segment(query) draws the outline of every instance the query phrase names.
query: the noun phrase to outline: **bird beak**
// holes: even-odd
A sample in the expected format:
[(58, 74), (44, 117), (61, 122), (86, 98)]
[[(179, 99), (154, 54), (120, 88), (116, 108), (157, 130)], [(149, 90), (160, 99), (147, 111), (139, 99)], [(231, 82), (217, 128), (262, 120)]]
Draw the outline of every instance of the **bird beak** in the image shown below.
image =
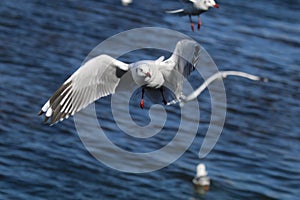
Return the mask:
[(152, 78), (151, 77), (151, 76), (150, 72), (146, 72), (148, 73), (145, 73), (146, 77)]
[(213, 5), (214, 8), (218, 8), (221, 7), (217, 4)]

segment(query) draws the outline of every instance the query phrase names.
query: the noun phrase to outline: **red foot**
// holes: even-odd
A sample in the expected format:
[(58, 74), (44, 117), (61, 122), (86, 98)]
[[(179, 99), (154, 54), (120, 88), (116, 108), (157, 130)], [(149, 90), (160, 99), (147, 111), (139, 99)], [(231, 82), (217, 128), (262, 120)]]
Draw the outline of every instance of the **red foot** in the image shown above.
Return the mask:
[(191, 28), (194, 33), (194, 24), (192, 22), (191, 27)]
[(200, 30), (202, 24), (200, 16), (198, 16), (198, 30)]
[(143, 109), (144, 109), (144, 100), (143, 98), (140, 102), (140, 108)]

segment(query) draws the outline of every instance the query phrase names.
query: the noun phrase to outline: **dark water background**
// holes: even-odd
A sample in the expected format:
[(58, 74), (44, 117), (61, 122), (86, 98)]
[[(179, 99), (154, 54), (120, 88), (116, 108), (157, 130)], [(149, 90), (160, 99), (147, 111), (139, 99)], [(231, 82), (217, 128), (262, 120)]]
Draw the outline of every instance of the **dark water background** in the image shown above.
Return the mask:
[[(297, 200), (300, 195), (300, 104), (299, 100), (300, 96), (300, 0), (276, 0), (272, 1), (262, 0), (219, 0), (220, 9), (214, 9), (202, 16), (203, 26), (201, 32), (191, 32), (187, 17), (179, 17), (164, 14), (164, 10), (176, 8), (181, 5), (176, 1), (142, 0), (135, 1), (130, 7), (122, 7), (117, 0), (91, 0), (87, 1), (71, 0), (58, 1), (22, 0), (1, 0), (0, 5), (0, 80), (1, 94), (0, 115), (0, 199), (265, 199), (280, 199)], [(89, 52), (98, 44), (110, 36), (129, 29), (150, 26), (173, 29), (188, 35), (198, 41), (210, 54), (220, 69), (239, 70), (270, 78), (269, 83), (255, 83), (239, 78), (230, 78), (225, 80), (228, 107), (226, 121), (222, 134), (213, 151), (204, 160), (199, 160), (197, 155), (210, 120), (210, 97), (207, 91), (200, 97), (201, 122), (197, 137), (187, 152), (173, 164), (161, 170), (144, 174), (131, 174), (119, 172), (100, 163), (89, 154), (79, 139), (72, 118), (52, 127), (42, 124), (42, 119), (36, 116), (41, 106), (66, 78), (76, 70)], [(195, 166), (200, 162), (206, 163), (212, 182), (211, 190), (204, 195), (196, 194), (191, 181), (195, 172)], [(127, 62), (154, 57), (142, 51), (128, 58)], [(126, 146), (126, 139), (111, 136), (113, 140)], [(109, 97), (97, 102), (101, 105), (109, 104)], [(153, 139), (153, 146), (160, 146), (161, 139)], [(113, 122), (107, 121), (107, 126)]]

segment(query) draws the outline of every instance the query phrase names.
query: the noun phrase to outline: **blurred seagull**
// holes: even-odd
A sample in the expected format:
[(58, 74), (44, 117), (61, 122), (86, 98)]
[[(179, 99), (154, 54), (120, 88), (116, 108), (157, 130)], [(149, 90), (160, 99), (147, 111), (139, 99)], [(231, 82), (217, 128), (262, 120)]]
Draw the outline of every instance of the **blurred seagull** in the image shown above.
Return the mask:
[(194, 24), (192, 20), (192, 15), (197, 15), (198, 17), (198, 29), (199, 31), (202, 23), (199, 15), (207, 11), (210, 7), (219, 8), (219, 5), (213, 0), (180, 0), (185, 4), (184, 8), (176, 10), (170, 11), (165, 11), (168, 13), (173, 14), (184, 15), (188, 15), (190, 20), (192, 31), (194, 31)]
[(193, 179), (192, 181), (195, 187), (196, 191), (197, 192), (201, 194), (205, 194), (205, 192), (209, 190), (210, 184), (210, 178), (207, 173), (205, 165), (201, 163), (197, 165), (197, 171), (196, 175)]
[(210, 178), (208, 176), (208, 172), (207, 174), (206, 168), (204, 164), (201, 163), (197, 165), (196, 174), (197, 175), (193, 178), (193, 182), (196, 187), (199, 186), (205, 188), (205, 190), (208, 190), (210, 185)]
[(84, 64), (66, 80), (63, 84), (44, 105), (38, 115), (45, 114), (45, 123), (51, 118), (50, 125), (67, 118), (74, 114), (100, 98), (114, 93), (122, 77), (126, 72), (130, 72), (133, 80), (125, 84), (129, 85), (133, 82), (142, 88), (142, 93), (139, 107), (144, 108), (144, 94), (149, 92), (148, 96), (152, 97), (156, 100), (160, 98), (163, 103), (167, 105), (167, 99), (174, 98), (178, 100), (181, 98), (183, 81), (194, 69), (199, 57), (200, 47), (198, 43), (189, 39), (183, 39), (177, 43), (174, 51), (170, 58), (165, 61), (163, 56), (156, 60), (147, 60), (139, 61), (135, 63), (127, 64), (104, 54), (91, 59)]
[(121, 0), (123, 6), (127, 6), (132, 3), (133, 0)]

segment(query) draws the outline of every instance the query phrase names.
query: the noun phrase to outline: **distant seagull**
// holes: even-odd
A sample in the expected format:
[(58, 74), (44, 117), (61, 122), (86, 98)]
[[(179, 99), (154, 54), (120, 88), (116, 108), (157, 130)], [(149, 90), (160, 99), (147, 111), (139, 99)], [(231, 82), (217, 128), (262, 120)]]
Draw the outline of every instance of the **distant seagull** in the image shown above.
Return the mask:
[(210, 182), (210, 177), (209, 177), (204, 164), (200, 163), (201, 164), (198, 164), (196, 169), (197, 173), (196, 171), (196, 176), (194, 177), (192, 181), (195, 186), (196, 187), (202, 189), (206, 191), (209, 190)]
[(123, 6), (127, 6), (132, 3), (133, 0), (121, 0)]
[[(156, 60), (144, 60), (129, 64), (117, 60), (107, 55), (100, 55), (91, 59), (84, 64), (66, 80), (63, 84), (44, 105), (38, 115), (45, 114), (45, 124), (51, 117), (51, 125), (66, 118), (74, 114), (93, 102), (100, 98), (114, 93), (119, 83), (122, 76), (128, 71), (130, 72), (134, 83), (141, 87), (142, 91), (140, 103), (140, 107), (144, 108), (144, 94), (149, 92), (148, 96), (158, 99), (166, 105), (168, 100), (175, 99), (179, 101), (182, 94), (182, 88), (184, 77), (187, 77), (195, 69), (194, 67), (198, 61), (200, 51), (200, 47), (196, 41), (185, 39), (178, 42), (171, 57), (165, 61), (163, 56)], [(170, 92), (171, 89), (174, 93)]]
[(198, 29), (199, 31), (202, 23), (199, 15), (207, 11), (210, 7), (219, 8), (219, 5), (213, 0), (180, 0), (185, 4), (184, 8), (176, 10), (170, 11), (165, 11), (168, 13), (173, 14), (184, 15), (188, 15), (190, 20), (192, 30), (194, 31), (194, 24), (191, 16), (194, 15), (198, 16)]

